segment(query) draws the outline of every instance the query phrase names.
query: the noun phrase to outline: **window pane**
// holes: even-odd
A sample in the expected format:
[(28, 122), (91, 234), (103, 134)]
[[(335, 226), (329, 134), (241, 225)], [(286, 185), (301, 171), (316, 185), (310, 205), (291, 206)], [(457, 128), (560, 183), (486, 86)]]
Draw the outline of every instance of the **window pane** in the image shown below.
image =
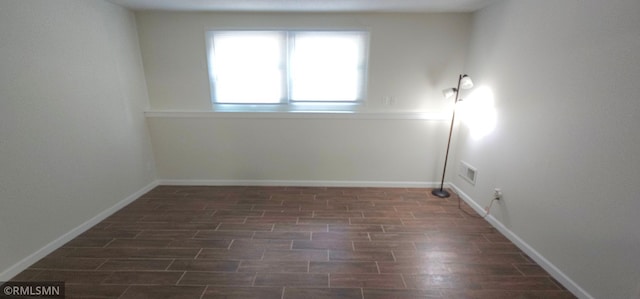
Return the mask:
[(228, 32), (214, 32), (213, 37), (210, 61), (210, 72), (213, 79), (214, 101), (220, 103), (279, 103), (283, 98), (283, 77), (282, 62), (284, 37), (282, 33), (276, 32), (263, 32), (232, 31)]
[(365, 57), (365, 35), (358, 32), (298, 32), (294, 34), (291, 58), (291, 99), (295, 101), (358, 101), (361, 97)]

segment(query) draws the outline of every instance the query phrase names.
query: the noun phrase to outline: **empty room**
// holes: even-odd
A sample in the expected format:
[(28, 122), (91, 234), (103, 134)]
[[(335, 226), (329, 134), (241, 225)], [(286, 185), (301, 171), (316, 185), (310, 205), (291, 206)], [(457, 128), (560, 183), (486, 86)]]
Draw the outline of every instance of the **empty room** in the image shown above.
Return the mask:
[(640, 2), (636, 0), (241, 0), (0, 0), (0, 281), (2, 298), (379, 298), (573, 298), (640, 299), (640, 83)]

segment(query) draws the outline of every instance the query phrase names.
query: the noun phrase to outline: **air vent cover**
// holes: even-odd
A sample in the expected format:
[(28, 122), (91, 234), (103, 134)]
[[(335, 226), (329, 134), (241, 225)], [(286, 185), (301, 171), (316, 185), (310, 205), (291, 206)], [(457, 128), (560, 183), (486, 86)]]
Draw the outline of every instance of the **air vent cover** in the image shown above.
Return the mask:
[(466, 180), (473, 185), (475, 185), (476, 180), (477, 176), (477, 169), (471, 166), (467, 163), (463, 161), (460, 161), (459, 171), (458, 174)]

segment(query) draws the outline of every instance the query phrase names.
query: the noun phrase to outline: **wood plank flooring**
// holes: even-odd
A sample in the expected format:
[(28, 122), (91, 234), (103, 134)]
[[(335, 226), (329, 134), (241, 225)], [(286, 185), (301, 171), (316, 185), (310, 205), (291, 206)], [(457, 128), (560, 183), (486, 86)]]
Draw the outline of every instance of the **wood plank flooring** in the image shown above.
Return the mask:
[(436, 298), (576, 298), (546, 272), (466, 205), (459, 211), (455, 194), (449, 200), (432, 197), (429, 189), (409, 188), (232, 187), (159, 186), (19, 274), (13, 281), (65, 281), (67, 298), (240, 298), (244, 299), (341, 298), (373, 299)]

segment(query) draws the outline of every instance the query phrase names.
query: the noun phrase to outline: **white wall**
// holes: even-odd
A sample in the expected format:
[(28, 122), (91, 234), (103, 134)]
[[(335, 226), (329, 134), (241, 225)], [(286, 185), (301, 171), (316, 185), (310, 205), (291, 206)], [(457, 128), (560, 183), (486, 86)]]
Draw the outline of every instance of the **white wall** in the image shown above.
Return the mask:
[(102, 1), (47, 1), (13, 1), (1, 0), (0, 6), (0, 280), (8, 279), (31, 261), (24, 260), (75, 228), (150, 184), (154, 179), (154, 162), (143, 114), (148, 101), (138, 42), (134, 15), (125, 9)]
[(636, 298), (640, 278), (640, 217), (640, 184), (640, 84), (640, 4), (637, 0), (533, 1), (499, 1), (474, 15), (468, 70), (478, 85), (493, 89), (498, 118), (496, 130), (482, 139), (471, 138), (468, 128), (461, 128), (456, 161), (463, 160), (478, 168), (477, 184), (472, 186), (453, 173), (449, 179), (480, 206), (488, 205), (494, 187), (503, 188), (504, 200), (495, 205), (492, 212), (498, 224), (504, 226), (536, 252), (562, 275), (561, 281), (575, 284), (567, 286), (582, 297), (607, 298)]
[[(226, 28), (308, 28), (312, 29), (357, 28), (370, 30), (369, 77), (366, 104), (361, 113), (382, 113), (374, 117), (342, 116), (337, 118), (332, 115), (309, 118), (302, 114), (295, 118), (244, 114), (240, 116), (213, 114), (200, 118), (168, 117), (156, 114), (148, 119), (153, 141), (160, 179), (177, 180), (262, 180), (402, 182), (436, 182), (440, 174), (439, 167), (443, 160), (447, 129), (446, 121), (429, 121), (412, 119), (417, 115), (409, 115), (408, 119), (395, 113), (389, 120), (388, 113), (409, 112), (441, 113), (452, 106), (442, 99), (441, 90), (454, 84), (464, 64), (469, 34), (470, 14), (332, 13), (229, 13), (137, 12), (140, 40), (152, 111), (211, 111), (206, 61), (205, 34), (207, 29)], [(382, 98), (392, 96), (397, 100), (394, 106), (383, 105)]]
[(345, 185), (426, 186), (437, 180), (441, 166), (440, 160), (446, 145), (446, 123), (416, 119), (362, 119), (332, 115), (328, 116), (302, 116), (298, 118), (229, 118), (211, 117), (193, 118), (171, 117), (152, 117), (148, 119), (151, 130), (155, 154), (158, 159), (158, 176), (165, 180), (188, 180), (192, 182), (213, 183), (283, 184), (290, 185)]

